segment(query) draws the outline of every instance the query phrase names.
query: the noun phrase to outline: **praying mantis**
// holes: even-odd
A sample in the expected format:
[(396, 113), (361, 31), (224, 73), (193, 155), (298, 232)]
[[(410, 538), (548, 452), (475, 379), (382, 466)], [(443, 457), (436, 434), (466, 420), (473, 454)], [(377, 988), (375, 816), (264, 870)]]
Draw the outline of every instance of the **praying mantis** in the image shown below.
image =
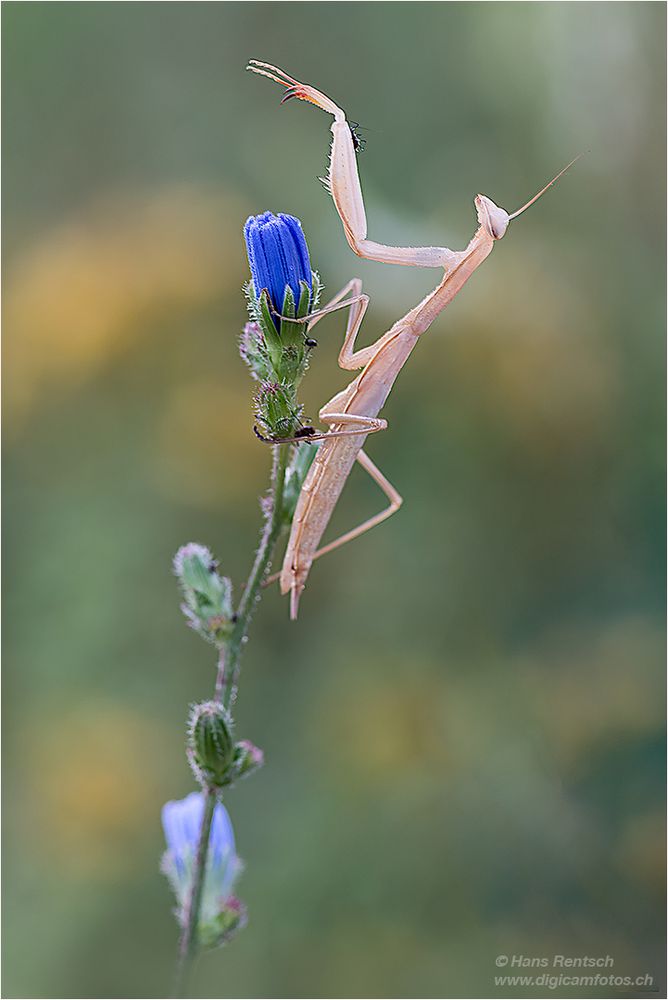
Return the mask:
[[(329, 171), (324, 183), (331, 194), (350, 248), (360, 257), (384, 263), (427, 268), (443, 268), (444, 275), (439, 285), (374, 343), (355, 351), (355, 341), (370, 300), (355, 277), (322, 309), (308, 317), (309, 328), (329, 312), (346, 306), (349, 310), (345, 336), (337, 362), (346, 371), (362, 370), (352, 382), (322, 407), (318, 418), (330, 427), (327, 432), (308, 435), (308, 442), (322, 441), (307, 474), (298, 499), (282, 569), (266, 583), (279, 579), (282, 594), (290, 593), (290, 618), (297, 618), (299, 603), (313, 561), (368, 531), (394, 514), (402, 505), (402, 497), (362, 449), (368, 435), (387, 429), (387, 420), (378, 416), (390, 393), (396, 379), (418, 341), (491, 252), (496, 242), (503, 237), (509, 224), (546, 192), (579, 157), (575, 158), (521, 208), (510, 214), (480, 193), (474, 198), (478, 228), (464, 251), (453, 251), (444, 247), (397, 247), (368, 240), (366, 215), (357, 166), (355, 133), (344, 112), (328, 97), (308, 84), (303, 84), (275, 66), (252, 59), (246, 68), (287, 88), (281, 103), (293, 98), (309, 102), (333, 116)], [(386, 494), (388, 507), (328, 544), (318, 547), (354, 463), (358, 462)]]

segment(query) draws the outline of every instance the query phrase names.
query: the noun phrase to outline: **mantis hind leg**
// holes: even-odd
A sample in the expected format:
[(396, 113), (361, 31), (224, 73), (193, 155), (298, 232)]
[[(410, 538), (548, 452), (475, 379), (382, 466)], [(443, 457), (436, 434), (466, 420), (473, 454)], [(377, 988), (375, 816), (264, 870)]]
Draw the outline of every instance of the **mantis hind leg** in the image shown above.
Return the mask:
[[(400, 508), (403, 502), (403, 498), (389, 481), (371, 460), (361, 449), (356, 459), (359, 463), (384, 492), (389, 501), (388, 505), (385, 509), (316, 551), (312, 558), (311, 562), (351, 541), (365, 533), (388, 518)], [(297, 617), (299, 601), (304, 588), (304, 579), (298, 579), (296, 573), (292, 579), (290, 590), (290, 617), (294, 621)], [(276, 574), (265, 582), (270, 583), (281, 574)]]
[[(312, 561), (336, 549), (360, 536), (387, 519), (399, 509), (403, 502), (403, 498), (362, 449), (356, 459), (362, 467), (380, 487), (390, 502), (385, 509), (316, 551), (313, 557)], [(297, 614), (299, 599), (304, 588), (304, 583), (293, 578), (290, 590), (291, 600), (291, 618), (296, 618)], [(280, 571), (268, 577), (263, 583), (263, 587), (269, 586), (281, 577)]]
[(385, 509), (316, 551), (313, 557), (314, 560), (336, 549), (362, 535), (387, 519), (399, 509), (403, 502), (403, 498), (363, 450), (360, 450), (356, 460), (378, 485), (389, 500), (389, 504)]
[[(385, 521), (399, 510), (404, 499), (364, 451), (360, 451), (356, 458), (363, 468), (379, 486), (389, 501), (387, 507), (349, 531), (325, 545), (313, 555), (311, 562), (339, 548)], [(290, 589), (290, 618), (294, 621), (297, 617), (297, 613), (299, 609), (299, 600), (304, 589), (304, 583), (293, 576), (292, 585)], [(267, 583), (271, 582), (271, 576)]]

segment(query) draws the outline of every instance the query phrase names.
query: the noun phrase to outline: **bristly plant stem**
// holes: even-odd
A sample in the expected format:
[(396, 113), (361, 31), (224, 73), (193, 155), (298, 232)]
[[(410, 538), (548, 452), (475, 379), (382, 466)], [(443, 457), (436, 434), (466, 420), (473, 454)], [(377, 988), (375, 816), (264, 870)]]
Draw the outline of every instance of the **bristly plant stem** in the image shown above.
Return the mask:
[(237, 610), (234, 630), (227, 645), (226, 656), (226, 678), (224, 696), (224, 706), (229, 709), (235, 699), (242, 648), (247, 636), (248, 627), (260, 590), (261, 584), (268, 570), (273, 551), (283, 526), (283, 497), (286, 469), (291, 445), (279, 445), (273, 447), (272, 490), (272, 503), (271, 510), (266, 522), (255, 560), (246, 584)]
[(204, 808), (198, 845), (193, 867), (193, 881), (183, 931), (180, 939), (175, 979), (174, 997), (185, 997), (190, 972), (197, 948), (196, 931), (198, 924), (211, 828), (216, 802), (216, 793), (211, 787), (204, 790)]
[(223, 702), (223, 695), (227, 685), (226, 664), (226, 648), (224, 644), (219, 651), (218, 663), (215, 690), (214, 701), (219, 704)]
[[(220, 649), (214, 699), (229, 709), (235, 699), (240, 665), (241, 651), (247, 636), (248, 628), (263, 580), (268, 570), (275, 546), (283, 528), (283, 497), (286, 471), (291, 445), (277, 445), (273, 449), (271, 508), (265, 524), (260, 543), (236, 613), (234, 629), (229, 639)], [(191, 892), (179, 945), (174, 997), (186, 997), (189, 976), (197, 949), (197, 932), (211, 828), (217, 797), (216, 791), (210, 787), (204, 790), (205, 803), (199, 841), (193, 867)]]

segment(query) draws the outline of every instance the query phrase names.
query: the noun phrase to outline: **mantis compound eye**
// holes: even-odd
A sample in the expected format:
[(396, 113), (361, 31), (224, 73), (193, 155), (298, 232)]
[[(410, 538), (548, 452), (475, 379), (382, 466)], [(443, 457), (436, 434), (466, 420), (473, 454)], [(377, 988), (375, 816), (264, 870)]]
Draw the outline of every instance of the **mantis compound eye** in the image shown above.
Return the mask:
[(507, 212), (498, 206), (490, 199), (483, 195), (477, 195), (475, 199), (475, 203), (479, 224), (484, 227), (487, 231), (495, 240), (502, 238), (506, 231), (510, 218)]

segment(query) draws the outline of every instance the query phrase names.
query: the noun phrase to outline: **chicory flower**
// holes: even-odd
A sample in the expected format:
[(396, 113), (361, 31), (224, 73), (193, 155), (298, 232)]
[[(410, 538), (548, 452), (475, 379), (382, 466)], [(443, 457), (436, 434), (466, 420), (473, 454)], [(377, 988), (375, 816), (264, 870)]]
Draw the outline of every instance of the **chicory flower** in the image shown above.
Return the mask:
[(258, 299), (263, 290), (267, 290), (271, 305), (276, 313), (281, 314), (287, 288), (291, 290), (294, 303), (299, 303), (302, 290), (299, 282), (305, 282), (312, 293), (312, 274), (308, 249), (300, 221), (295, 217), (282, 213), (277, 216), (270, 212), (249, 217), (243, 229), (255, 295)]
[(312, 268), (300, 220), (290, 215), (266, 212), (249, 218), (243, 228), (252, 279), (245, 287), (250, 318), (240, 341), (240, 353), (259, 385), (255, 398), (256, 430), (260, 437), (271, 442), (293, 436), (301, 427), (302, 408), (297, 399), (297, 388), (308, 367), (311, 351), (317, 344), (308, 334), (308, 321), (317, 305), (321, 283)]
[[(216, 803), (210, 837), (206, 871), (203, 888), (198, 931), (202, 943), (211, 945), (220, 943), (241, 925), (244, 914), (243, 907), (232, 894), (234, 883), (241, 871), (242, 865), (236, 854), (233, 829), (227, 812), (222, 803)], [(185, 920), (204, 807), (204, 794), (194, 791), (182, 800), (167, 802), (162, 811), (162, 820), (167, 846), (162, 862), (162, 868), (169, 880), (178, 901), (177, 917), (182, 926)]]

